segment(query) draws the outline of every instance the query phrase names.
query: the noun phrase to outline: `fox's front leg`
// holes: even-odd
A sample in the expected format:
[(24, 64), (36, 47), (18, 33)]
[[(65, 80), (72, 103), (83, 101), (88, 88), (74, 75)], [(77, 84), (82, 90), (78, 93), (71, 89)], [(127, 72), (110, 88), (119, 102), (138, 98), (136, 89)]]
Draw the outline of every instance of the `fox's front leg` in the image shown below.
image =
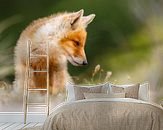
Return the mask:
[(65, 86), (66, 82), (65, 78), (66, 80), (65, 73), (66, 72), (62, 71), (60, 72), (53, 72), (53, 76), (52, 74), (50, 81), (51, 83), (51, 87), (50, 92), (52, 95), (56, 95), (61, 92), (61, 93), (65, 92)]

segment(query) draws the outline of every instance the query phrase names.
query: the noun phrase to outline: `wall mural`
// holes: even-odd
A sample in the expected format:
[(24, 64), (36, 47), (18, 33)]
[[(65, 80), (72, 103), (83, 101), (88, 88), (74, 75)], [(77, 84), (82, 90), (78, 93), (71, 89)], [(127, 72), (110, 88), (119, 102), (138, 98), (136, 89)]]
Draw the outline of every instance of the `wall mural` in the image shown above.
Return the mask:
[[(66, 1), (62, 0), (58, 1), (54, 0), (50, 0), (46, 1), (42, 0), (36, 0), (31, 2), (23, 0), (7, 1), (9, 0), (2, 0), (0, 3), (0, 64), (0, 111), (22, 111), (23, 101), (23, 88), (25, 83), (27, 48), (27, 42), (30, 41), (32, 43), (31, 54), (36, 55), (45, 55), (47, 50), (46, 51), (45, 43), (49, 43), (49, 82), (50, 100), (52, 107), (66, 100), (66, 95), (67, 95), (65, 87), (67, 82), (69, 82), (80, 85), (95, 85), (107, 82), (115, 84), (133, 84), (149, 82), (150, 86), (150, 100), (159, 104), (163, 99), (163, 68), (162, 70), (163, 62), (163, 47), (162, 43), (163, 25), (162, 6), (163, 4), (161, 0), (156, 1), (150, 0), (123, 0), (115, 1), (101, 0), (89, 1), (85, 2), (81, 0), (77, 1), (73, 0)], [(47, 83), (46, 74), (33, 72), (31, 75), (30, 88), (40, 88), (44, 89)], [(46, 62), (47, 62), (45, 57), (43, 58), (31, 59), (30, 67), (34, 70), (43, 70), (47, 67)], [(44, 101), (45, 92), (38, 92), (40, 93), (31, 92), (29, 100), (40, 102)]]

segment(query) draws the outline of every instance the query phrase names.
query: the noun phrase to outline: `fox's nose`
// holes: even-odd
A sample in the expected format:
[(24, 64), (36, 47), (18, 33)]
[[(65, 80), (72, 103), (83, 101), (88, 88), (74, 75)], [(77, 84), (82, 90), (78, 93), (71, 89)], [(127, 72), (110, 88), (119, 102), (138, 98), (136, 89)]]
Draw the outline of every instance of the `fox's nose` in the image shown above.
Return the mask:
[(84, 60), (83, 63), (83, 65), (87, 65), (88, 64), (87, 60)]

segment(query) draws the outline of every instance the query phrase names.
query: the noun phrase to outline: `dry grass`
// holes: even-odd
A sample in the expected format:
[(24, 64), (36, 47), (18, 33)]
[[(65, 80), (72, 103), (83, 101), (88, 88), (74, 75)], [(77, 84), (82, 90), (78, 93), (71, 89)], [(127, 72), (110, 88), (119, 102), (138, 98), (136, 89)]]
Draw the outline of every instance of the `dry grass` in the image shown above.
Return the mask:
[(109, 81), (112, 74), (112, 72), (110, 71), (105, 71), (100, 67), (102, 66), (98, 64), (98, 66), (97, 64), (91, 74), (92, 75), (88, 78), (82, 78), (84, 79), (77, 77), (79, 76), (74, 76), (72, 77), (75, 83), (78, 84), (85, 84), (89, 85), (94, 84), (99, 84), (104, 83)]

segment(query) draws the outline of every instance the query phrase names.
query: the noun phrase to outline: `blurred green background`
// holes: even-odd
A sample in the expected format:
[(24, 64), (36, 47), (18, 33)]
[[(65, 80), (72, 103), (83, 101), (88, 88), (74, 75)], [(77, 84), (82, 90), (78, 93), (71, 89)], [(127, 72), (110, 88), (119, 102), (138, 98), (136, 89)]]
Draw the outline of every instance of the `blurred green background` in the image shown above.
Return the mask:
[(163, 70), (162, 68), (163, 64), (162, 59), (163, 47), (162, 43), (163, 37), (163, 0), (0, 0), (0, 79), (10, 83), (14, 82), (14, 48), (21, 32), (30, 23), (35, 19), (53, 14), (58, 12), (67, 11), (77, 11), (81, 9), (85, 9), (85, 15), (88, 15), (92, 13), (96, 13), (96, 19), (87, 27), (88, 35), (86, 47), (86, 52), (89, 64), (88, 66), (82, 67), (75, 67), (69, 64), (69, 71), (72, 76), (76, 76), (83, 82), (86, 80), (90, 80), (95, 66), (99, 64), (103, 70), (100, 74), (105, 77), (107, 71), (111, 71), (112, 75), (109, 81), (120, 84), (125, 83), (132, 83), (149, 81), (151, 85), (151, 95), (154, 100), (158, 101), (163, 98)]

